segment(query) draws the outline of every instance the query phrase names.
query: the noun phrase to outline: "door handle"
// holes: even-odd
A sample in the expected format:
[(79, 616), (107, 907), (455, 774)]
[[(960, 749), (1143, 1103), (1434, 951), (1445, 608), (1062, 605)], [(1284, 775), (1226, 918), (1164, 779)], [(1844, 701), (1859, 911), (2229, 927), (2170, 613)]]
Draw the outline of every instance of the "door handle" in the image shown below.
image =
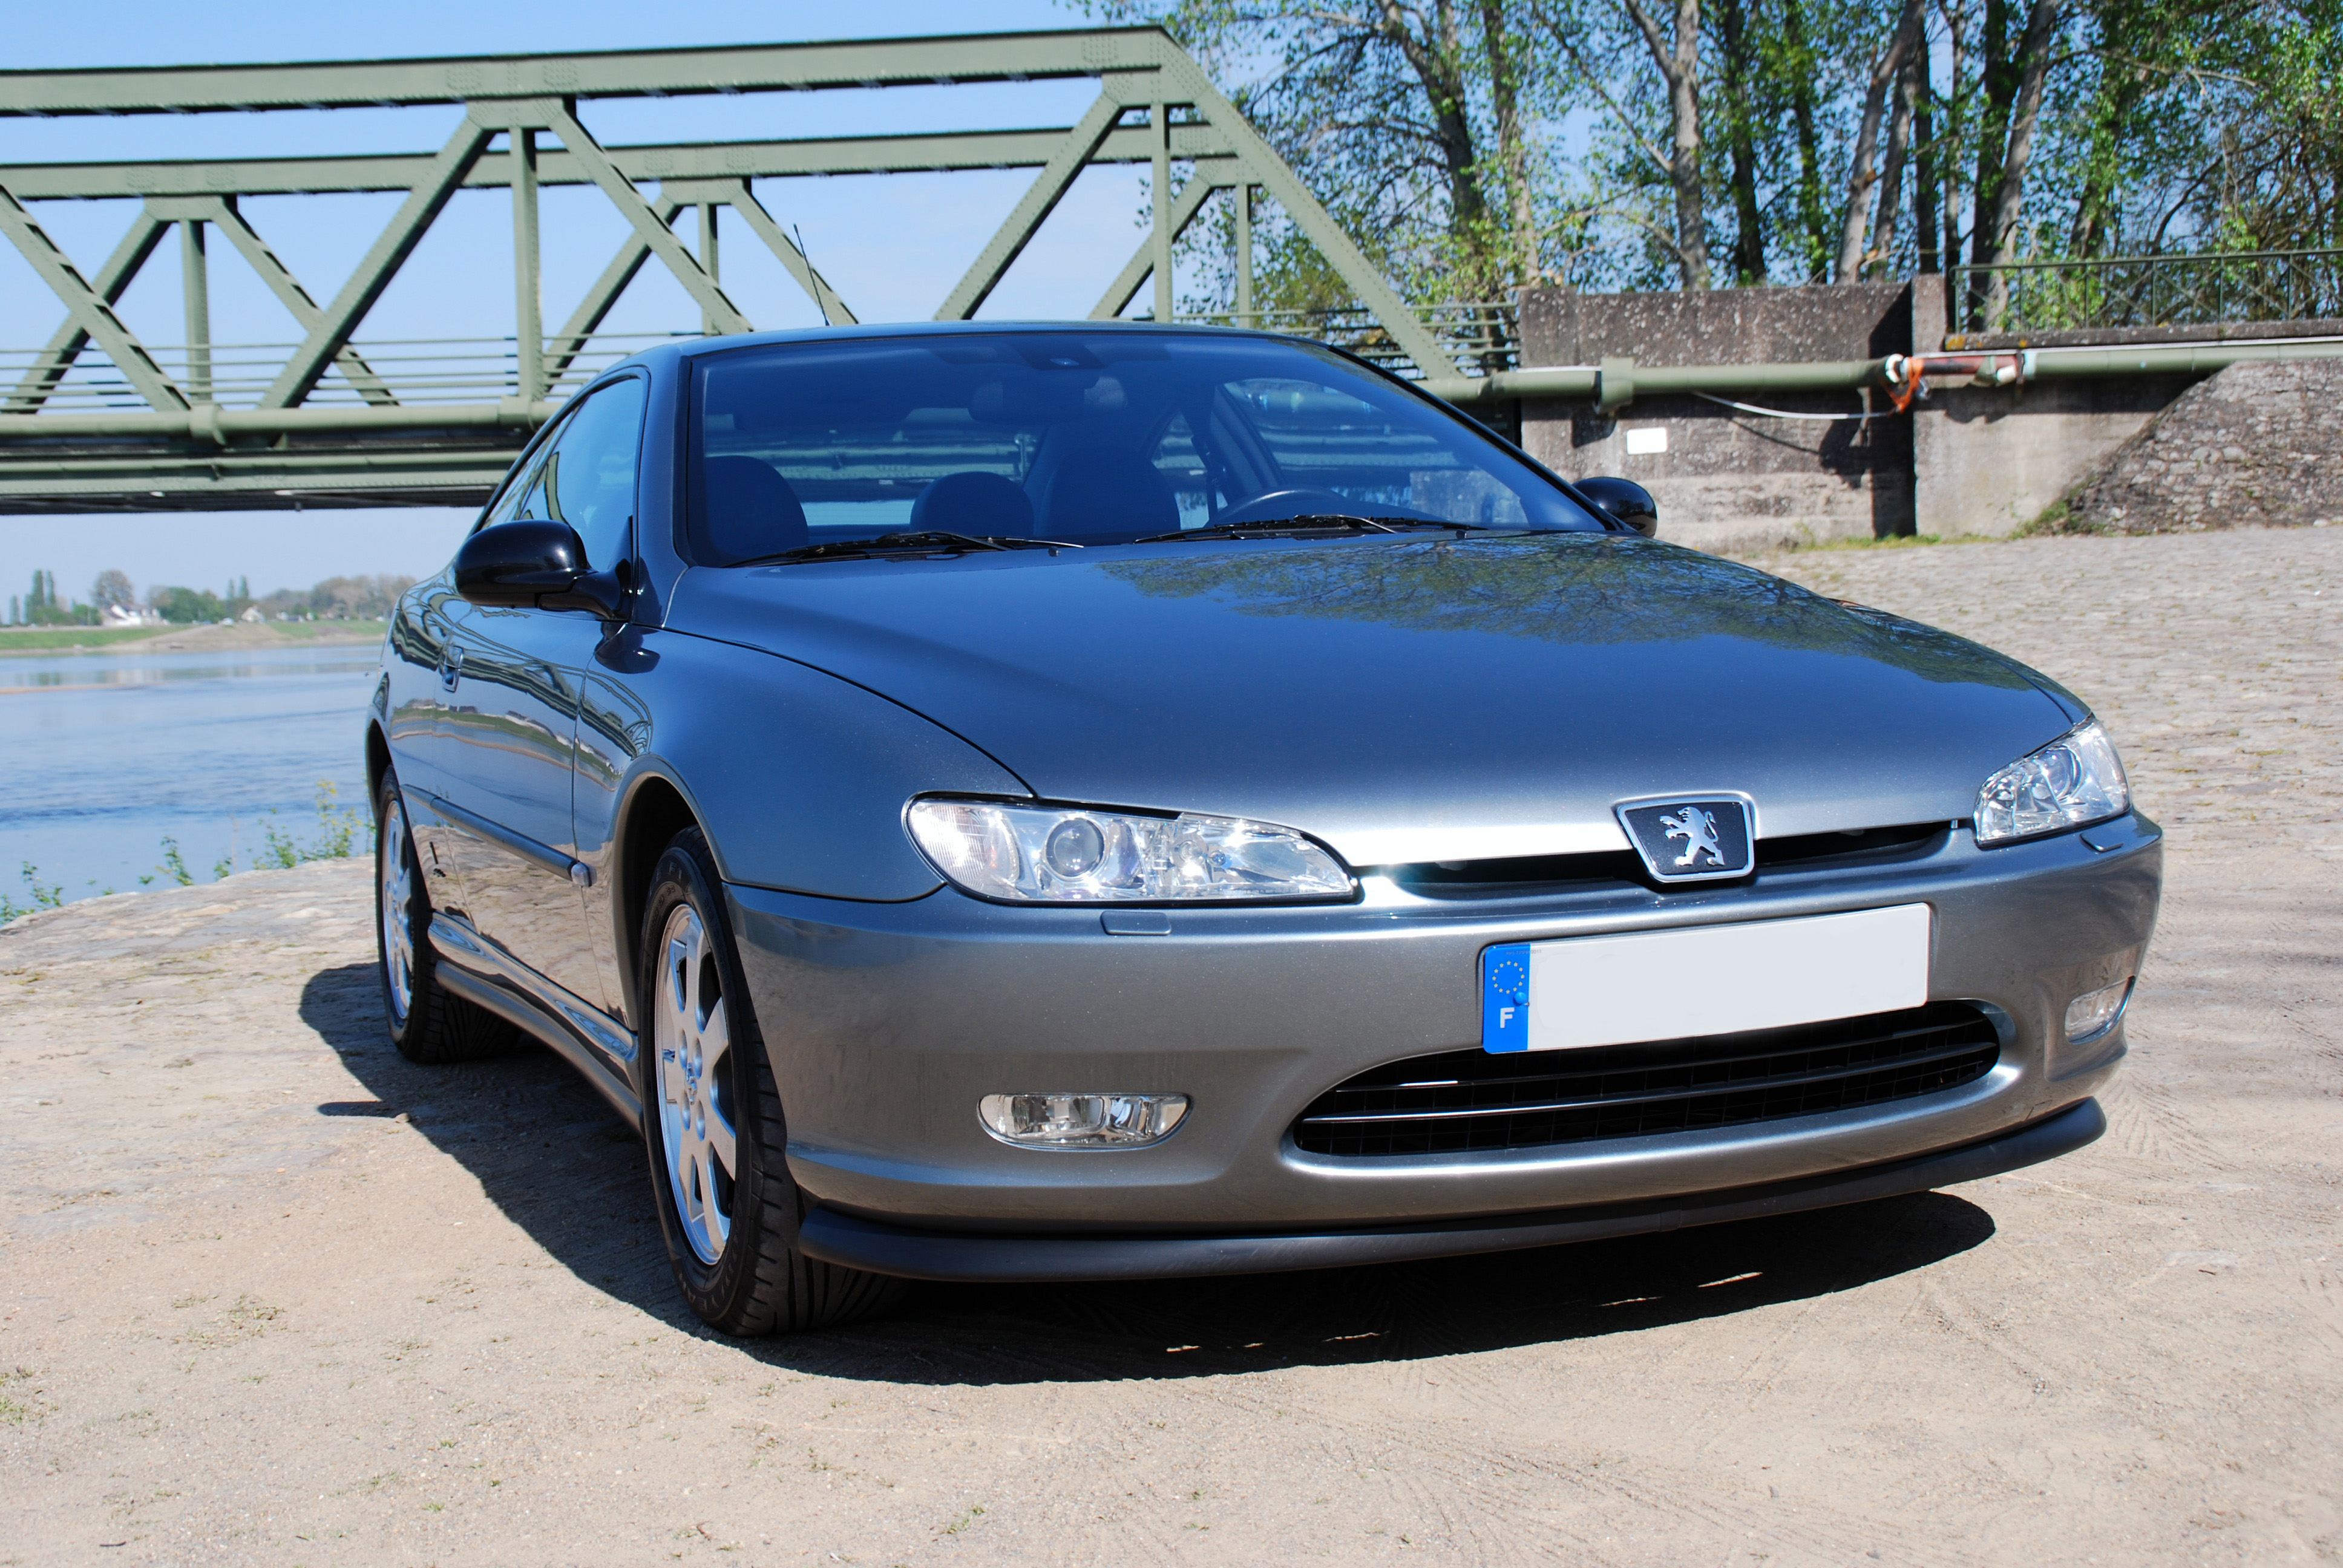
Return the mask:
[(461, 648), (451, 643), (444, 648), (438, 669), (438, 678), (444, 690), (453, 693), (458, 688), (463, 662), (463, 652)]

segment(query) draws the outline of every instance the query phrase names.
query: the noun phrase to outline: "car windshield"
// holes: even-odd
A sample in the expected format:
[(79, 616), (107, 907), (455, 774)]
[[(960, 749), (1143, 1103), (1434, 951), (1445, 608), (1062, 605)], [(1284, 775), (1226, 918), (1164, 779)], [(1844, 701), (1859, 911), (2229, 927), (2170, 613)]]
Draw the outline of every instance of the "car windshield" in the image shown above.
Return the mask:
[(1307, 344), (1244, 335), (1126, 329), (961, 334), (775, 345), (707, 355), (696, 364), (687, 520), (692, 558), (719, 567), (778, 558), (809, 561), (900, 549), (1010, 548), (1034, 538), (1089, 546), (1193, 536), (1200, 541), (1273, 532), (1297, 519), (1360, 518), (1369, 523), (1304, 523), (1304, 529), (1358, 530), (1451, 525), (1519, 530), (1600, 530), (1604, 525), (1541, 472), (1472, 427), (1337, 355)]

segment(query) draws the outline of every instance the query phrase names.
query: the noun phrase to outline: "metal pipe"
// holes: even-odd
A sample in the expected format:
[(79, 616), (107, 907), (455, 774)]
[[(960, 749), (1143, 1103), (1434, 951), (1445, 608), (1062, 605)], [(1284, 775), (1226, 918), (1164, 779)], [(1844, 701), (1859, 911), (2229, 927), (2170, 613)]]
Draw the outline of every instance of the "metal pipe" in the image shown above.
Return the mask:
[(1923, 377), (1955, 374), (1990, 385), (2012, 385), (2032, 380), (2111, 377), (2141, 374), (2209, 375), (2239, 362), (2291, 361), (2343, 357), (2343, 337), (2284, 341), (2035, 349), (1814, 362), (1657, 367), (1639, 366), (1631, 358), (1607, 358), (1599, 366), (1526, 367), (1473, 378), (1456, 377), (1428, 377), (1421, 384), (1427, 392), (1459, 406), (1519, 397), (1593, 399), (1606, 412), (1641, 397), (1701, 392), (1717, 393), (1851, 390), (1872, 386), (1900, 391), (1907, 367), (1916, 359)]
[(181, 413), (146, 411), (97, 415), (0, 415), (0, 441), (96, 437), (205, 439), (222, 446), (239, 437), (421, 429), (533, 428), (549, 419), (560, 406), (547, 401), (432, 406), (301, 407), (233, 411), (207, 404)]

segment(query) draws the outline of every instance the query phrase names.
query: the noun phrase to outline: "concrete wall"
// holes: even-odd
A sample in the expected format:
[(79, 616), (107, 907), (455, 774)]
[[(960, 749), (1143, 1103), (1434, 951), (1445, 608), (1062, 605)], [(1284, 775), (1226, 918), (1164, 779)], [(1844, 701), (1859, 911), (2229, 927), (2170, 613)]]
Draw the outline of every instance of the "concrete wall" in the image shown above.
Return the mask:
[[(2300, 367), (2237, 367), (2207, 382), (2187, 376), (2119, 376), (2000, 388), (1936, 384), (1909, 414), (1865, 420), (1778, 417), (1692, 397), (1649, 397), (1606, 416), (1587, 401), (1524, 399), (1518, 410), (1518, 440), (1566, 478), (1614, 474), (1644, 485), (1659, 502), (1662, 537), (1700, 548), (1735, 552), (1857, 537), (2008, 535), (2071, 498), (2075, 523), (2130, 532), (2215, 527), (2239, 517), (2285, 522), (2343, 516), (2343, 440), (2326, 434), (2343, 393), (2343, 362)], [(1923, 276), (1906, 284), (1587, 296), (1557, 289), (1525, 290), (1520, 301), (1523, 367), (1590, 366), (1619, 355), (1646, 366), (1812, 361), (2076, 344), (2319, 336), (2343, 324), (2304, 322), (2051, 335), (1947, 337), (1943, 277)], [(1742, 395), (1736, 401), (1784, 415), (1846, 415), (1875, 407), (1860, 393)]]
[[(1778, 544), (1906, 533), (1913, 530), (1911, 420), (1774, 418), (1689, 396), (1640, 399), (1614, 417), (1597, 413), (1591, 401), (1524, 400), (1520, 412), (1520, 440), (1533, 455), (1569, 478), (1614, 474), (1644, 485), (1659, 502), (1663, 538), (1709, 550), (1749, 550)], [(1525, 367), (1590, 365), (1623, 354), (1648, 366), (1867, 358), (1911, 349), (1912, 290), (1897, 284), (1600, 296), (1550, 289), (1525, 290), (1522, 301), (1522, 362)], [(1862, 393), (1751, 395), (1735, 400), (1787, 414), (1846, 415), (1865, 411)]]
[(2003, 390), (1959, 385), (1935, 388), (1927, 401), (1916, 404), (1908, 426), (1914, 454), (1915, 530), (1922, 534), (2006, 536), (2036, 518), (2110, 457), (2188, 387), (2192, 378), (2183, 375), (2038, 383)]

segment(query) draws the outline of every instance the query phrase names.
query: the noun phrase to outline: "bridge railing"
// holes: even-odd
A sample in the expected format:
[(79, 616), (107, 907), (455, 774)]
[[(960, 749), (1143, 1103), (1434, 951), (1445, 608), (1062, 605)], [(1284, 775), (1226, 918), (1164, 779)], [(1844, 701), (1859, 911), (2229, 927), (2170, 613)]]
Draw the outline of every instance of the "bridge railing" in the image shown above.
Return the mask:
[[(519, 357), (514, 337), (355, 340), (306, 400), (307, 407), (478, 405), (520, 396)], [(148, 346), (151, 357), (193, 398), (232, 409), (256, 407), (298, 345), (279, 343), (248, 345), (214, 344), (198, 350), (170, 345)], [(44, 413), (65, 415), (142, 409), (147, 406), (136, 388), (95, 345), (83, 350), (40, 403)], [(542, 364), (561, 368), (550, 378), (546, 398), (557, 401), (574, 392), (618, 360), (658, 342), (701, 336), (698, 333), (637, 333), (548, 339)], [(44, 349), (0, 348), (0, 411), (10, 411), (11, 393), (40, 379), (54, 362)]]
[[(1359, 305), (1328, 308), (1182, 314), (1178, 321), (1254, 327), (1304, 337), (1334, 345), (1412, 379), (1425, 374), (1370, 310)], [(1416, 314), (1431, 330), (1450, 364), (1432, 367), (1431, 374), (1462, 373), (1473, 375), (1519, 367), (1518, 311), (1513, 300), (1452, 302), (1417, 307)]]
[[(308, 407), (394, 404), (405, 407), (488, 403), (520, 396), (520, 366), (516, 338), (357, 339), (305, 401)], [(198, 352), (174, 344), (147, 346), (159, 367), (189, 394), (228, 409), (256, 407), (298, 345), (287, 344), (215, 344)], [(1353, 307), (1180, 317), (1182, 321), (1256, 327), (1334, 344), (1412, 378), (1421, 374), (1408, 355), (1370, 310)], [(1458, 371), (1475, 375), (1518, 367), (1517, 312), (1510, 300), (1443, 304), (1419, 312)], [(656, 343), (701, 336), (693, 332), (595, 335), (547, 340), (543, 364), (563, 367), (550, 380), (546, 400), (559, 401), (624, 357)], [(138, 392), (95, 346), (85, 347), (40, 405), (46, 413), (64, 415), (145, 408)], [(0, 348), (0, 410), (6, 410), (11, 394), (50, 364), (41, 348)]]
[(1946, 282), (1955, 329), (2006, 333), (2197, 326), (2237, 322), (2328, 319), (2343, 317), (2343, 249), (2320, 249), (2139, 256), (1953, 267)]

